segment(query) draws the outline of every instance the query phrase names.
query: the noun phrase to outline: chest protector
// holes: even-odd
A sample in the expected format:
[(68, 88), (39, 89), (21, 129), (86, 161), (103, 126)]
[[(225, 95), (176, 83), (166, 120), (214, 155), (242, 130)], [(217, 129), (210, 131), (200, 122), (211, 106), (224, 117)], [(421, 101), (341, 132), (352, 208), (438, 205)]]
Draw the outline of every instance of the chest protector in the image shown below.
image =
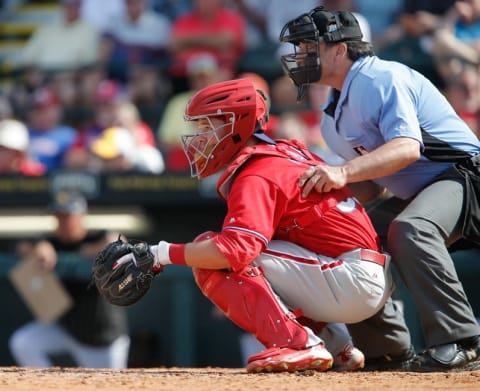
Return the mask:
[[(253, 159), (262, 156), (272, 156), (284, 158), (295, 162), (304, 165), (305, 167), (325, 164), (325, 162), (315, 155), (310, 152), (303, 144), (295, 140), (277, 140), (277, 144), (273, 145), (267, 144), (259, 144), (244, 148), (234, 160), (227, 168), (217, 182), (217, 191), (220, 197), (226, 200), (228, 196), (232, 183), (236, 175), (244, 165)], [(317, 194), (321, 198), (321, 202), (312, 203), (310, 206), (301, 210), (297, 210), (288, 215), (284, 215), (277, 229), (277, 239), (286, 240), (303, 246), (313, 251), (319, 251), (315, 248), (311, 248), (301, 237), (304, 235), (301, 231), (309, 225), (318, 223), (326, 213), (340, 203), (345, 201), (350, 198), (351, 202), (355, 202), (352, 194), (349, 189), (345, 188), (333, 190), (327, 193)], [(249, 167), (244, 167), (244, 171), (248, 172)]]
[(235, 159), (229, 165), (217, 182), (217, 191), (220, 197), (225, 200), (228, 196), (233, 179), (240, 168), (250, 159), (261, 156), (271, 156), (280, 157), (295, 161), (304, 164), (313, 166), (324, 163), (320, 158), (314, 155), (302, 144), (296, 140), (276, 140), (276, 144), (259, 144), (242, 149)]

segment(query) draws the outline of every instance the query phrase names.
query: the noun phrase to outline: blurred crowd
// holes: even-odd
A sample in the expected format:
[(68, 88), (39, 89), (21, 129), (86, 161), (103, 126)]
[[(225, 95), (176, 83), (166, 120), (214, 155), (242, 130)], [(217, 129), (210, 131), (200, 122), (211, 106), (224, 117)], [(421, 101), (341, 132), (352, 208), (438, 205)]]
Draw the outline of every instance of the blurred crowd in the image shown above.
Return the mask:
[(2, 87), (0, 95), (0, 172), (40, 176), (57, 169), (82, 169), (96, 172), (136, 170), (149, 173), (187, 173), (188, 165), (181, 149), (180, 135), (186, 130), (182, 117), (185, 104), (194, 92), (212, 83), (238, 77), (251, 77), (270, 97), (271, 118), (269, 131), (274, 138), (298, 138), (327, 160), (336, 158), (326, 148), (318, 128), (322, 113), (320, 108), (328, 92), (326, 87), (312, 86), (305, 101), (296, 102), (296, 88), (283, 73), (279, 57), (286, 49), (277, 42), (280, 29), (290, 17), (319, 5), (356, 12), (365, 40), (371, 41), (380, 58), (400, 61), (423, 73), (438, 86), (475, 133), (479, 135), (480, 91), (480, 0), (320, 0), (281, 1), (281, 8), (277, 0), (59, 0), (59, 21), (40, 26), (28, 39), (17, 61), (11, 82)]

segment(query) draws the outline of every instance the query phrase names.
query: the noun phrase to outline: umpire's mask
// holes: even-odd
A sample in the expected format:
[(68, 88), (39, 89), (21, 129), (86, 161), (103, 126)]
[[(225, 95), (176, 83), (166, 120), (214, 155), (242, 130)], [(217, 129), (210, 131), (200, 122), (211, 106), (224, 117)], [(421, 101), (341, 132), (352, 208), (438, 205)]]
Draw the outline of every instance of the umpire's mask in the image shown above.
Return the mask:
[[(331, 43), (353, 40), (362, 40), (362, 34), (358, 22), (352, 13), (341, 11), (327, 11), (322, 7), (318, 7), (286, 23), (280, 34), (279, 40), (282, 42), (288, 42), (294, 45), (294, 53), (282, 56), (281, 61), (284, 68), (288, 75), (298, 88), (297, 99), (299, 102), (303, 97), (309, 84), (317, 82), (321, 79), (322, 71), (318, 45), (320, 42)], [(300, 43), (304, 43), (307, 48), (306, 52), (299, 52), (298, 50)]]

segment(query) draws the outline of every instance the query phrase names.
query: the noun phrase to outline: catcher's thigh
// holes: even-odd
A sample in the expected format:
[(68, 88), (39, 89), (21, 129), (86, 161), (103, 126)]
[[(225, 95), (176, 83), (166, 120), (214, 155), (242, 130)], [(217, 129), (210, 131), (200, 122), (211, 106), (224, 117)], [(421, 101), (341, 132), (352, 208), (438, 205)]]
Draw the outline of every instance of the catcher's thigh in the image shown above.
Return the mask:
[(339, 258), (332, 258), (314, 253), (306, 249), (292, 243), (281, 241), (271, 241), (267, 249), (254, 261), (254, 265), (260, 267), (271, 287), (281, 299), (288, 309), (302, 309), (303, 315), (315, 321), (331, 323), (356, 323), (372, 316), (382, 308), (391, 291), (391, 277), (387, 266), (383, 267), (375, 263), (360, 260), (354, 252), (342, 254)]

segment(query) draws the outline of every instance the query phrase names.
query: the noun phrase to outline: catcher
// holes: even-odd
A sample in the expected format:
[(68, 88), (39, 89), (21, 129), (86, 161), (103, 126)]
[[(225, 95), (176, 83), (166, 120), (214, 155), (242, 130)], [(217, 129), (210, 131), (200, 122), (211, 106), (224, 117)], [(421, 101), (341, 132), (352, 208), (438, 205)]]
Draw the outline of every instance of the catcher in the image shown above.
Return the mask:
[(346, 187), (323, 194), (313, 192), (306, 198), (302, 198), (297, 178), (307, 167), (322, 164), (322, 160), (308, 151), (306, 147), (294, 140), (272, 140), (264, 132), (268, 118), (266, 97), (247, 79), (238, 79), (214, 84), (199, 91), (190, 100), (186, 107), (185, 120), (193, 123), (196, 132), (182, 137), (184, 150), (189, 160), (193, 177), (205, 178), (223, 170), (217, 184), (217, 191), (229, 208), (219, 233), (205, 232), (189, 243), (169, 243), (162, 240), (157, 244), (113, 242), (98, 255), (92, 274), (99, 290), (115, 305), (128, 305), (143, 297), (154, 276), (169, 264), (184, 265), (192, 268), (196, 283), (204, 294), (232, 321), (246, 331), (253, 334), (267, 349), (248, 358), (247, 372), (274, 372), (306, 370), (326, 371), (332, 367), (337, 370), (353, 370), (363, 367), (364, 355), (354, 347), (348, 334), (342, 334), (335, 323), (356, 323), (371, 316), (380, 310), (392, 291), (392, 281), (388, 269), (390, 257), (379, 252), (379, 239), (365, 211)]

